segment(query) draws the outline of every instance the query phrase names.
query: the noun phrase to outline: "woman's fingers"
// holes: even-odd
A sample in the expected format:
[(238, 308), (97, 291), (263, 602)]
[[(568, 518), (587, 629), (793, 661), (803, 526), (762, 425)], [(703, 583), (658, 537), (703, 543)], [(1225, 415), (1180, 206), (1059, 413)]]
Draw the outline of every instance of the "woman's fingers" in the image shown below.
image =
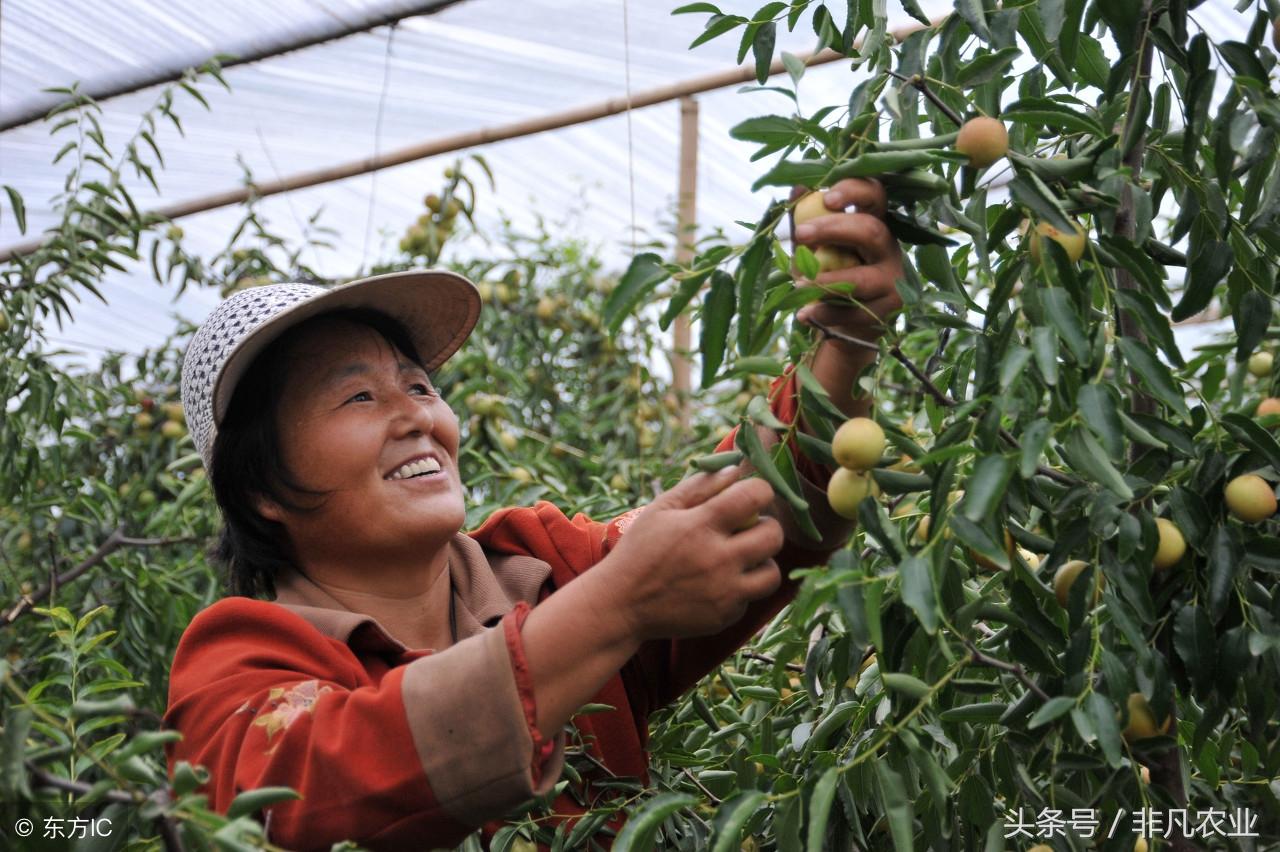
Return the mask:
[(825, 192), (824, 201), (827, 207), (835, 211), (842, 211), (850, 206), (854, 206), (858, 212), (866, 213), (876, 217), (883, 217), (887, 211), (887, 197), (884, 189), (879, 181), (871, 178), (850, 178), (839, 182)]
[(858, 304), (822, 301), (805, 306), (797, 313), (797, 319), (803, 323), (816, 322), (828, 327), (873, 327), (881, 324), (902, 307), (901, 299), (896, 290), (876, 298), (860, 299)]
[(885, 259), (896, 258), (900, 252), (899, 246), (883, 220), (877, 216), (866, 213), (841, 214), (833, 212), (830, 216), (820, 216), (796, 228), (795, 238), (798, 243), (809, 245), (837, 245), (852, 248), (865, 262), (873, 264)]
[(748, 600), (757, 600), (767, 597), (778, 589), (782, 581), (781, 569), (773, 559), (768, 559), (743, 573), (738, 581), (739, 585), (738, 591), (741, 596)]

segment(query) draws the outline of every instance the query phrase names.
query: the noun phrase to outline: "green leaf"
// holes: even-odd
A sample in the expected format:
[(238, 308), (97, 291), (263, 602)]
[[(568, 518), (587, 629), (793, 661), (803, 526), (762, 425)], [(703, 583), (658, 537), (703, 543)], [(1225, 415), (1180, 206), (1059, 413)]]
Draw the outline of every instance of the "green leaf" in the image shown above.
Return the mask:
[(1263, 455), (1272, 467), (1280, 472), (1280, 445), (1270, 431), (1266, 430), (1251, 418), (1236, 412), (1222, 414), (1221, 423), (1235, 439), (1251, 449)]
[(1242, 545), (1238, 533), (1228, 524), (1221, 524), (1213, 530), (1208, 549), (1209, 616), (1215, 625), (1225, 612), (1233, 590), (1237, 574), (1242, 568)]
[(21, 234), (25, 234), (26, 230), (26, 218), (24, 201), (20, 192), (12, 186), (5, 185), (4, 188), (8, 196), (15, 218), (16, 223)]
[(1120, 731), (1117, 720), (1115, 707), (1105, 695), (1095, 691), (1090, 693), (1085, 703), (1088, 715), (1108, 763), (1113, 768), (1119, 768), (1122, 763), (1122, 753)]
[(794, 118), (776, 115), (767, 115), (750, 118), (734, 126), (729, 132), (730, 137), (738, 140), (755, 142), (776, 147), (782, 147), (802, 141), (806, 135)]
[(898, 570), (901, 583), (901, 593), (903, 602), (915, 613), (923, 629), (932, 636), (939, 624), (938, 604), (930, 562), (917, 554), (910, 554), (898, 564)]
[(1234, 255), (1228, 243), (1218, 240), (1206, 240), (1189, 260), (1187, 283), (1182, 297), (1171, 313), (1173, 321), (1185, 320), (1205, 309), (1211, 302), (1215, 288), (1226, 278), (1234, 262)]
[(742, 833), (746, 823), (766, 800), (766, 794), (758, 790), (744, 790), (726, 801), (719, 807), (713, 825), (711, 852), (735, 852), (739, 849)]
[(1030, 729), (1034, 729), (1053, 721), (1069, 712), (1075, 705), (1075, 699), (1067, 696), (1059, 696), (1049, 699), (1031, 718), (1026, 725)]
[(982, 40), (990, 42), (991, 36), (982, 0), (955, 0), (955, 11), (969, 26), (972, 31)]
[(1122, 457), (1124, 447), (1123, 438), (1123, 431), (1116, 400), (1109, 387), (1097, 384), (1088, 384), (1078, 389), (1077, 404), (1084, 422), (1101, 440), (1110, 458), (1117, 460)]
[(603, 310), (605, 324), (611, 334), (616, 334), (623, 322), (655, 287), (670, 277), (670, 272), (663, 264), (661, 257), (653, 253), (642, 253), (634, 257), (618, 284), (609, 295)]
[(711, 284), (702, 314), (702, 326), (699, 349), (702, 357), (702, 387), (708, 387), (713, 384), (724, 357), (728, 339), (728, 332), (735, 308), (736, 298), (736, 288), (734, 278), (722, 270), (716, 270), (711, 277)]
[(1031, 332), (1032, 350), (1038, 368), (1046, 384), (1054, 387), (1058, 381), (1058, 351), (1056, 343), (1056, 334), (1052, 328), (1037, 325)]
[(796, 492), (784, 478), (774, 463), (772, 458), (762, 444), (754, 426), (747, 422), (742, 422), (736, 434), (736, 446), (746, 453), (748, 459), (757, 472), (798, 512), (808, 512), (809, 504), (800, 494)]
[(226, 812), (227, 818), (232, 820), (255, 815), (264, 809), (274, 804), (281, 802), (302, 799), (301, 795), (290, 787), (265, 787), (242, 792), (233, 799)]
[(1076, 232), (1076, 225), (1070, 218), (1056, 195), (1033, 172), (1025, 171), (1017, 175), (1009, 184), (1009, 189), (1015, 200), (1033, 214), (1038, 219), (1045, 221), (1069, 235)]
[(1003, 74), (1022, 53), (1017, 47), (1007, 47), (995, 52), (982, 54), (960, 68), (955, 77), (955, 84), (963, 88), (972, 88), (986, 83)]
[(919, 701), (931, 694), (929, 685), (912, 675), (896, 672), (882, 672), (880, 676), (883, 684), (888, 689)]
[(829, 160), (821, 160), (781, 161), (756, 181), (751, 188), (753, 192), (765, 186), (780, 186), (789, 188), (796, 185), (800, 185), (813, 188), (823, 181), (833, 166)]
[(833, 183), (847, 178), (860, 177), (872, 177), (891, 172), (899, 172), (916, 168), (923, 168), (956, 159), (952, 152), (946, 151), (912, 150), (894, 150), (869, 152), (839, 163), (831, 170), (826, 182)]
[(1009, 479), (1013, 472), (1013, 464), (1011, 460), (1001, 455), (988, 455), (977, 461), (966, 485), (965, 493), (961, 507), (965, 516), (971, 521), (978, 522), (993, 515), (1005, 491)]
[(1174, 647), (1191, 675), (1197, 691), (1203, 692), (1211, 686), (1217, 661), (1217, 651), (1212, 624), (1203, 608), (1195, 605), (1185, 605), (1176, 613), (1174, 633)]
[(768, 21), (758, 28), (752, 42), (752, 49), (755, 62), (756, 79), (759, 84), (764, 85), (768, 79), (776, 40), (776, 22)]
[(806, 852), (822, 852), (825, 848), (825, 836), (832, 803), (834, 798), (839, 777), (836, 767), (831, 767), (822, 775), (814, 785), (808, 801), (808, 816)]
[(1077, 363), (1083, 366), (1089, 364), (1090, 347), (1083, 324), (1080, 319), (1074, 302), (1069, 293), (1063, 288), (1041, 288), (1038, 294), (1046, 315), (1054, 329), (1065, 344)]
[(1185, 419), (1190, 417), (1183, 394), (1175, 382), (1169, 369), (1158, 360), (1147, 346), (1132, 338), (1122, 337), (1117, 340), (1116, 344), (1122, 356), (1152, 394), (1161, 402)]
[(1134, 494), (1120, 473), (1109, 460), (1104, 450), (1093, 437), (1091, 433), (1082, 427), (1075, 427), (1069, 432), (1062, 450), (1069, 458), (1069, 462), (1072, 468), (1086, 475), (1091, 479), (1125, 500), (1133, 499)]
[(1242, 295), (1238, 305), (1233, 313), (1237, 336), (1236, 361), (1241, 362), (1246, 360), (1264, 339), (1272, 316), (1272, 299), (1258, 290), (1251, 289)]
[(628, 818), (612, 847), (617, 852), (630, 852), (652, 849), (657, 830), (666, 819), (681, 809), (693, 806), (698, 800), (690, 795), (665, 792), (657, 795), (647, 801)]
[(1038, 127), (1051, 127), (1063, 130), (1085, 133), (1099, 139), (1105, 139), (1108, 135), (1104, 128), (1094, 119), (1058, 101), (1045, 98), (1023, 98), (1009, 105), (1002, 114), (1003, 118), (1012, 122), (1032, 125)]
[(1050, 423), (1044, 418), (1039, 418), (1026, 427), (1022, 434), (1020, 455), (1019, 472), (1022, 478), (1028, 479), (1034, 476), (1039, 465), (1052, 428)]
[(899, 852), (914, 852), (913, 835), (914, 811), (902, 778), (885, 760), (875, 760), (874, 764), (878, 782), (878, 787), (888, 821), (895, 849)]

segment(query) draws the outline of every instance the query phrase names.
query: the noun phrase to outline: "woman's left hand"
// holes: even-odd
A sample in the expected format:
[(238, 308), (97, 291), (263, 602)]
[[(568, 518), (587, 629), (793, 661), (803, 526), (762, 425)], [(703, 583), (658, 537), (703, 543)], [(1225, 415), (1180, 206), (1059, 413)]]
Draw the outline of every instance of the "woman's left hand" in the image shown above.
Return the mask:
[[(817, 217), (795, 228), (794, 243), (814, 248), (823, 244), (853, 250), (862, 260), (863, 264), (820, 273), (814, 282), (799, 282), (802, 287), (848, 282), (854, 284), (853, 302), (840, 299), (818, 301), (805, 306), (796, 314), (800, 322), (816, 321), (827, 328), (870, 342), (878, 338), (884, 330), (884, 322), (902, 308), (902, 301), (895, 284), (903, 273), (901, 248), (884, 221), (887, 203), (883, 186), (877, 180), (853, 178), (840, 181), (824, 193), (824, 203), (831, 214)], [(808, 191), (798, 187), (792, 194), (793, 201)], [(843, 212), (852, 206), (855, 212)]]

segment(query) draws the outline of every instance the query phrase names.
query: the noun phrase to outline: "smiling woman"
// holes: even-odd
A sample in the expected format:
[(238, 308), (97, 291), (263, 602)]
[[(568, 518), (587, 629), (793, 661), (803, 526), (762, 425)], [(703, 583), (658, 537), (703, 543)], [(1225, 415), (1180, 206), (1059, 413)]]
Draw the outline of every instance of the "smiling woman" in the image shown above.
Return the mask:
[[(430, 373), (463, 344), (481, 307), (474, 285), (451, 272), (423, 271), (381, 276), (330, 289), (293, 283), (242, 290), (217, 307), (192, 340), (183, 365), (182, 402), (225, 522), (214, 557), (224, 566), (232, 595), (201, 612), (185, 631), (173, 664), (166, 724), (184, 734), (167, 756), (207, 767), (210, 804), (221, 811), (241, 791), (267, 786), (291, 786), (302, 799), (274, 804), (259, 814), (273, 842), (289, 848), (324, 848), (348, 838), (374, 850), (450, 847), (481, 826), (488, 837), (512, 807), (551, 790), (560, 781), (566, 726), (572, 719), (600, 771), (586, 774), (554, 800), (558, 820), (584, 813), (616, 774), (647, 778), (646, 717), (688, 689), (780, 611), (796, 592), (788, 569), (819, 564), (849, 533), (849, 523), (829, 512), (814, 511), (822, 541), (803, 544), (768, 485), (737, 467), (685, 479), (649, 504), (605, 523), (565, 514), (549, 503), (502, 509), (465, 534), (464, 483), (458, 466), (459, 418), (431, 384)], [(901, 270), (893, 239), (845, 214), (819, 217), (814, 239), (853, 246), (869, 263), (858, 268), (868, 289), (883, 289)], [(851, 401), (851, 382), (870, 356), (822, 345), (811, 368), (850, 415), (864, 413), (866, 402)], [(898, 305), (888, 299), (868, 322), (866, 311), (823, 308), (823, 322), (873, 339), (879, 319)], [(829, 473), (788, 446), (812, 506), (822, 507)], [(791, 373), (777, 379), (770, 394), (773, 414), (786, 424), (798, 417)], [(849, 203), (883, 196), (860, 181), (845, 188)], [(590, 701), (614, 709), (573, 718)], [(824, 202), (838, 214), (841, 197), (832, 191)], [(761, 441), (776, 446), (778, 434), (761, 428)]]

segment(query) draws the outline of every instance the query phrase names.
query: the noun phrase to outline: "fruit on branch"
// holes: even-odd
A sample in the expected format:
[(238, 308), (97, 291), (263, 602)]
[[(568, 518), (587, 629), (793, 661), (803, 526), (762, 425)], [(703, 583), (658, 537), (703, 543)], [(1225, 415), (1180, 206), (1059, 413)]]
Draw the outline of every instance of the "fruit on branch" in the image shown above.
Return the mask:
[(862, 265), (862, 259), (854, 252), (843, 247), (828, 245), (820, 245), (813, 251), (819, 265), (819, 272), (827, 272), (856, 267)]
[(439, 212), (441, 208), (441, 199), (436, 193), (429, 193), (424, 198), (424, 204), (429, 211), (434, 212)]
[(883, 429), (874, 421), (869, 418), (857, 417), (848, 420), (838, 428), (832, 442), (832, 453), (839, 466), (852, 470), (865, 471), (877, 466), (886, 446), (886, 438)]
[(6, 312), (0, 307), (0, 335), (8, 331), (10, 327), (10, 321)]
[(1156, 522), (1158, 533), (1158, 545), (1153, 561), (1154, 568), (1158, 571), (1164, 571), (1176, 564), (1181, 560), (1186, 551), (1186, 544), (1185, 539), (1178, 527), (1170, 520), (1163, 518), (1157, 518)]
[(827, 209), (824, 200), (824, 192), (820, 189), (807, 194), (799, 199), (793, 209), (793, 222), (796, 227), (821, 216), (830, 215), (834, 212)]
[(1042, 237), (1046, 237), (1055, 241), (1061, 246), (1070, 261), (1074, 263), (1079, 261), (1083, 257), (1087, 241), (1085, 233), (1079, 224), (1075, 224), (1075, 234), (1068, 234), (1047, 223), (1039, 223), (1031, 232), (1029, 238), (1029, 252), (1032, 260), (1037, 264), (1041, 263), (1042, 257), (1040, 242)]
[(1272, 353), (1264, 351), (1254, 353), (1248, 360), (1247, 365), (1248, 372), (1256, 377), (1262, 378), (1270, 375), (1272, 371), (1274, 359)]
[(145, 411), (137, 413), (134, 417), (134, 427), (140, 431), (149, 431), (154, 424), (154, 419), (151, 414)]
[(1038, 569), (1040, 562), (1040, 557), (1035, 553), (1022, 548), (1017, 549), (1018, 554), (1033, 572)]
[[(862, 259), (853, 251), (845, 247), (830, 245), (815, 245), (812, 250), (818, 262), (820, 272), (827, 272), (862, 265)], [(809, 193), (801, 198), (796, 204), (793, 210), (793, 222), (796, 227), (821, 216), (831, 215), (835, 212), (825, 206), (823, 190), (818, 190)]]
[(1260, 402), (1254, 416), (1261, 417), (1280, 414), (1280, 398), (1271, 397), (1267, 397)]
[(530, 484), (533, 480), (532, 474), (526, 469), (522, 467), (515, 467), (509, 472), (512, 479), (522, 484)]
[(968, 156), (970, 165), (977, 168), (983, 168), (991, 165), (1006, 156), (1008, 149), (1008, 133), (1004, 124), (998, 120), (990, 117), (980, 116), (969, 120), (962, 126), (955, 143), (956, 150)]
[(557, 308), (556, 302), (549, 297), (544, 296), (539, 299), (536, 305), (535, 310), (536, 316), (541, 320), (546, 321), (552, 319), (555, 315)]
[(1127, 704), (1129, 720), (1122, 732), (1122, 737), (1128, 742), (1147, 738), (1170, 732), (1172, 726), (1172, 717), (1166, 717), (1162, 725), (1157, 726), (1154, 715), (1145, 696), (1139, 692), (1134, 692), (1128, 697)]
[(827, 490), (827, 497), (832, 510), (842, 517), (853, 520), (857, 518), (857, 507), (866, 496), (876, 494), (879, 490), (869, 472), (840, 467), (831, 477)]
[(187, 434), (187, 430), (183, 424), (173, 420), (167, 420), (160, 426), (160, 432), (163, 437), (172, 440), (179, 440)]
[(1135, 841), (1134, 848), (1134, 852), (1148, 852), (1148, 841), (1144, 838), (1140, 836)]
[(1267, 481), (1255, 474), (1245, 474), (1232, 479), (1227, 485), (1224, 491), (1225, 500), (1230, 513), (1246, 523), (1256, 523), (1265, 520), (1275, 514), (1277, 507), (1277, 501), (1273, 489)]
[[(1053, 582), (1055, 596), (1062, 607), (1066, 608), (1070, 599), (1070, 592), (1079, 575), (1088, 567), (1088, 563), (1081, 560), (1072, 560), (1060, 567), (1055, 574)], [(1095, 587), (1092, 604), (1096, 605), (1100, 599), (1101, 593), (1101, 583)]]

